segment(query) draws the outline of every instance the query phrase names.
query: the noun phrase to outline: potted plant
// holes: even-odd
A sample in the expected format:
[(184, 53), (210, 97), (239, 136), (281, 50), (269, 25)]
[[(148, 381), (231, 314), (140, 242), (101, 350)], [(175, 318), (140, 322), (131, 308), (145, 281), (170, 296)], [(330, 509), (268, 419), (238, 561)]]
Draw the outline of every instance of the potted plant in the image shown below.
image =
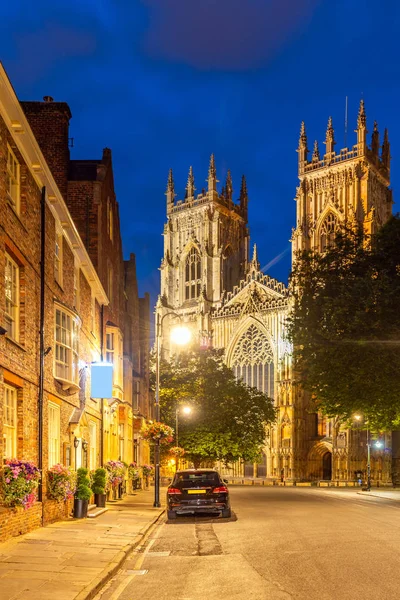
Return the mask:
[(134, 490), (138, 489), (139, 479), (140, 477), (139, 468), (136, 462), (132, 462), (128, 467), (128, 477), (131, 481), (132, 490)]
[(105, 490), (106, 486), (106, 470), (103, 468), (98, 468), (94, 471), (93, 478), (92, 487), (92, 491), (94, 495), (94, 500), (95, 504), (99, 507), (104, 508), (106, 504), (106, 494)]
[(151, 465), (142, 465), (142, 469), (143, 477), (145, 481), (145, 485), (147, 489), (149, 486), (149, 476), (153, 473), (154, 469), (155, 468)]
[(88, 469), (84, 468), (79, 468), (77, 471), (77, 486), (74, 498), (74, 518), (86, 518), (88, 509), (88, 504), (92, 494), (92, 491), (90, 487), (90, 481), (88, 475)]
[(125, 474), (125, 468), (124, 464), (120, 461), (108, 461), (104, 466), (107, 472), (108, 476), (108, 490), (112, 491), (113, 499), (117, 499), (117, 490), (119, 490), (119, 485), (123, 482)]
[(48, 497), (59, 502), (68, 500), (73, 498), (76, 490), (77, 476), (76, 472), (70, 467), (66, 467), (60, 464), (56, 464), (47, 471), (47, 491)]

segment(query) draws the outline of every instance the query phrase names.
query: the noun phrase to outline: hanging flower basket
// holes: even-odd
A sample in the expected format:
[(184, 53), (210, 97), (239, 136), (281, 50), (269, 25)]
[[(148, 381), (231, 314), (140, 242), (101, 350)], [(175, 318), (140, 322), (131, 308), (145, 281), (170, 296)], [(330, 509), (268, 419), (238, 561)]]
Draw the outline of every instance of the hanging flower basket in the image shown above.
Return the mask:
[(151, 465), (142, 465), (142, 470), (143, 476), (147, 478), (148, 477), (153, 473), (154, 469), (155, 468)]
[(159, 441), (160, 444), (165, 443), (169, 443), (173, 440), (173, 436), (174, 430), (166, 424), (159, 422), (154, 422), (147, 425), (143, 428), (141, 432), (143, 439), (147, 440), (153, 443)]
[(139, 468), (136, 462), (132, 462), (128, 467), (128, 475), (129, 479), (138, 479), (139, 477)]
[(7, 459), (2, 469), (1, 478), (1, 499), (4, 506), (11, 507), (21, 506), (25, 509), (32, 507), (36, 501), (36, 491), (40, 477), (40, 471), (32, 462), (24, 461), (20, 461), (16, 459)]
[(49, 498), (59, 501), (66, 501), (73, 498), (76, 490), (77, 476), (75, 471), (70, 467), (66, 467), (60, 464), (56, 464), (47, 471), (47, 491)]
[(170, 449), (170, 453), (176, 457), (176, 458), (180, 458), (184, 456), (185, 452), (184, 448), (176, 446), (175, 446)]

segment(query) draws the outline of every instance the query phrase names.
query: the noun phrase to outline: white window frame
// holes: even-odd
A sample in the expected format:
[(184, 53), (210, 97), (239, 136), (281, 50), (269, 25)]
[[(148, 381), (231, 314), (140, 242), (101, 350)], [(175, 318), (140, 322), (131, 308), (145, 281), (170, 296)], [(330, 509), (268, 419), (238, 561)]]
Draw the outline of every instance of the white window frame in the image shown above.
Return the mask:
[(8, 332), (8, 336), (14, 340), (19, 342), (19, 335), (20, 329), (19, 325), (20, 313), (20, 267), (10, 256), (6, 251), (5, 256), (5, 309), (4, 313), (5, 323)]
[(7, 193), (10, 203), (16, 212), (19, 214), (20, 208), (20, 164), (11, 148), (7, 143), (7, 160), (6, 175)]
[(17, 389), (4, 383), (3, 423), (3, 458), (17, 458), (17, 426), (18, 422), (17, 403)]
[(121, 391), (123, 388), (123, 338), (120, 329), (117, 327), (106, 326), (106, 361), (113, 364), (113, 387), (118, 387)]
[(54, 377), (63, 383), (66, 388), (72, 385), (78, 386), (79, 382), (79, 335), (81, 322), (78, 316), (63, 307), (56, 305), (55, 310), (55, 342), (54, 365)]
[(57, 231), (55, 236), (54, 257), (54, 274), (55, 280), (61, 287), (63, 282), (63, 236), (62, 232)]
[(60, 406), (50, 401), (48, 404), (48, 467), (50, 468), (60, 462), (60, 422), (61, 424)]
[(89, 455), (89, 465), (91, 470), (95, 470), (97, 467), (97, 425), (95, 421), (89, 420), (89, 425), (90, 447), (89, 450), (90, 454)]

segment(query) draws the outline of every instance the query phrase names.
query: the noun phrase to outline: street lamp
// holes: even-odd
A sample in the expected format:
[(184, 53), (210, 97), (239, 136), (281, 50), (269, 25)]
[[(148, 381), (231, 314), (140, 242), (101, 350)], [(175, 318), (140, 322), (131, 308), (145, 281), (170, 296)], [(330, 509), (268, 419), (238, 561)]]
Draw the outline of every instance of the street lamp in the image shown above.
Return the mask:
[[(368, 420), (364, 423), (366, 424), (367, 442), (367, 483), (363, 491), (371, 491), (371, 446), (370, 435), (369, 424)], [(358, 422), (362, 422), (362, 416), (357, 413), (353, 418)], [(381, 441), (377, 440), (374, 445), (379, 448), (383, 445)]]
[[(159, 402), (160, 394), (160, 372), (162, 341), (162, 327), (164, 319), (168, 316), (173, 316), (179, 319), (182, 317), (173, 311), (169, 311), (162, 316), (157, 311), (156, 324), (156, 378), (155, 401), (155, 417), (156, 421), (160, 421), (160, 406)], [(160, 507), (160, 442), (157, 438), (154, 449), (155, 477), (155, 490), (154, 507)], [(178, 345), (185, 345), (190, 341), (191, 335), (190, 330), (181, 324), (180, 326), (174, 327), (171, 332), (171, 340)]]
[[(179, 405), (176, 409), (176, 419), (175, 438), (175, 442), (177, 447), (179, 447), (178, 434), (178, 416), (181, 408), (184, 414), (189, 415), (192, 411), (191, 407), (190, 406), (186, 406), (180, 407)], [(179, 457), (177, 454), (176, 461), (176, 470), (178, 470), (179, 466)]]

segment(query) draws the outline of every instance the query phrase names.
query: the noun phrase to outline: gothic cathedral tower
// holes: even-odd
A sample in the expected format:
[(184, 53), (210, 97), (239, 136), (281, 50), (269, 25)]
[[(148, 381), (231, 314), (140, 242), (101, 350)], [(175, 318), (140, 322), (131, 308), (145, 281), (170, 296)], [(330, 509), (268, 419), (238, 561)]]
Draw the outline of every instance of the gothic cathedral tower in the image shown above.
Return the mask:
[(325, 154), (321, 157), (317, 141), (315, 141), (311, 160), (308, 159), (307, 138), (304, 123), (302, 123), (298, 149), (298, 173), (300, 181), (296, 198), (297, 210), (296, 227), (293, 231), (292, 244), (293, 258), (297, 251), (306, 249), (323, 250), (335, 234), (336, 229), (342, 224), (352, 225), (356, 222), (364, 228), (365, 234), (373, 233), (388, 220), (392, 211), (392, 194), (389, 188), (390, 180), (390, 149), (387, 130), (385, 130), (383, 143), (380, 147), (378, 127), (374, 121), (370, 148), (367, 144), (366, 116), (364, 102), (360, 102), (356, 132), (358, 141), (351, 149), (345, 148), (338, 152), (334, 152), (335, 140), (331, 117), (329, 117), (325, 140)]
[[(157, 306), (157, 313), (161, 318), (172, 311), (184, 319), (192, 331), (193, 341), (200, 341), (201, 346), (211, 344), (212, 330), (209, 319), (210, 311), (220, 306), (223, 295), (240, 282), (246, 271), (248, 258), (249, 235), (247, 226), (248, 198), (245, 178), (243, 176), (239, 199), (239, 204), (235, 202), (231, 175), (229, 170), (221, 194), (217, 190), (217, 181), (215, 160), (212, 154), (208, 174), (208, 189), (196, 195), (195, 183), (192, 168), (190, 168), (184, 200), (175, 201), (175, 190), (172, 169), (169, 174), (166, 193), (167, 203), (167, 222), (164, 227), (164, 254), (161, 265), (161, 293)], [(176, 318), (172, 315), (164, 320), (162, 336), (164, 349), (171, 354), (175, 349), (169, 346), (169, 331), (172, 325), (176, 323)]]

